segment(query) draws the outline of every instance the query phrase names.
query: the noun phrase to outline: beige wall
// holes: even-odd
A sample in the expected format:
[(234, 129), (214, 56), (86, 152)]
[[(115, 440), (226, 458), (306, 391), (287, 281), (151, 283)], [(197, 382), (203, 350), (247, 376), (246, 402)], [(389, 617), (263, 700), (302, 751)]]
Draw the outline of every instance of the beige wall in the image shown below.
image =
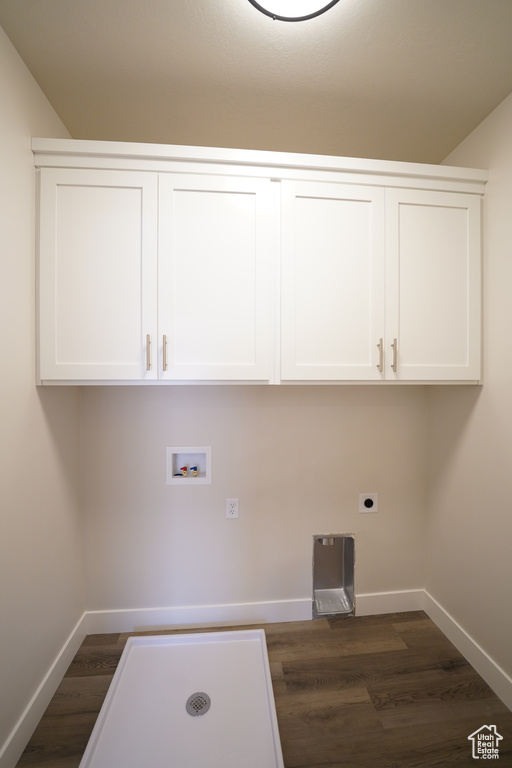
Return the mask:
[(79, 618), (83, 610), (82, 544), (79, 511), (79, 391), (70, 389), (39, 391), (35, 388), (34, 295), (34, 169), (30, 144), (32, 135), (67, 136), (66, 131), (0, 28), (0, 351), (0, 749)]
[(511, 330), (512, 310), (512, 94), (446, 159), (447, 164), (489, 168), (489, 179), (484, 200), (484, 385), (481, 389), (433, 388), (431, 395), (430, 430), (430, 494), (428, 519), (426, 589), (508, 674), (512, 675), (512, 344)]
[[(423, 584), (423, 547), (427, 426), (427, 397), (424, 387), (285, 387), (182, 387), (84, 388), (82, 394), (82, 450), (86, 552), (86, 584), (89, 610), (237, 603), (308, 598), (311, 594), (312, 534), (326, 532), (353, 532), (356, 536), (356, 592), (365, 593), (421, 588)], [(212, 445), (213, 484), (185, 488), (165, 485), (165, 447)], [(379, 492), (379, 514), (357, 515), (359, 492)], [(225, 520), (225, 497), (240, 498), (240, 519)]]

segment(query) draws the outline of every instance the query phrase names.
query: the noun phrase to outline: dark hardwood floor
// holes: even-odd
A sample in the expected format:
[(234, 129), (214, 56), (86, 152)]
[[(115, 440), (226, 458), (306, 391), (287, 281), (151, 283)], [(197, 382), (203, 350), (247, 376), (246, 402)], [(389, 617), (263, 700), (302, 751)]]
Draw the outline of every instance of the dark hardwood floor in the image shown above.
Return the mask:
[[(366, 617), (346, 617), (291, 623), (256, 625), (265, 628), (285, 768), (462, 768), (476, 765), (468, 736), (484, 725), (494, 725), (501, 736), (498, 765), (512, 767), (512, 714), (422, 611)], [(47, 768), (77, 768), (126, 641), (128, 634), (89, 635), (79, 650), (17, 766), (39, 766)], [(129, 634), (172, 634), (168, 631)], [(206, 628), (179, 632), (213, 631)]]

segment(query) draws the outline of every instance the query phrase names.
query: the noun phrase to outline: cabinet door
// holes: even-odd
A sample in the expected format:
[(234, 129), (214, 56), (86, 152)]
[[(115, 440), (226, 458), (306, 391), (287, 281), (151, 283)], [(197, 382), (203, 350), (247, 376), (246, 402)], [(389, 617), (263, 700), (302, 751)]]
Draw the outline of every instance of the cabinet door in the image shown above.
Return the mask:
[(156, 365), (151, 359), (151, 342), (156, 343), (156, 252), (157, 176), (152, 174), (111, 171), (63, 169), (42, 169), (40, 179), (39, 297), (40, 309), (40, 380), (130, 380), (156, 378)]
[(356, 380), (377, 380), (381, 378), (379, 341), (384, 335), (384, 191), (378, 188), (343, 185), (332, 183), (282, 182), (281, 380), (329, 381)]
[[(480, 245), (480, 196), (455, 193), (395, 189), (387, 191), (386, 205), (387, 245), (387, 311), (386, 378), (416, 381), (477, 381), (480, 377), (480, 286), (481, 268)], [(396, 343), (394, 354), (390, 347)]]
[(247, 380), (270, 382), (272, 374), (271, 333), (271, 273), (273, 185), (270, 180), (217, 176), (161, 174), (159, 190), (159, 358), (160, 378), (173, 380), (220, 381)]

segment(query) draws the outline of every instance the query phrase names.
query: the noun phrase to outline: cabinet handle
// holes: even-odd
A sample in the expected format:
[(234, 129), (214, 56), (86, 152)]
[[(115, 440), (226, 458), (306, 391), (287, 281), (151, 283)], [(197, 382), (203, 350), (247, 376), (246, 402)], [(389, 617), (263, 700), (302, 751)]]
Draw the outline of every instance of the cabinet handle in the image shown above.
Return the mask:
[(152, 362), (151, 341), (151, 337), (148, 333), (146, 336), (146, 370), (149, 371), (152, 369)]
[(378, 371), (382, 373), (383, 369), (383, 340), (384, 339), (380, 338), (377, 347), (379, 351), (379, 361), (377, 365)]
[(167, 371), (168, 366), (167, 355), (167, 336), (163, 334), (163, 371)]
[(397, 371), (397, 339), (395, 338), (392, 342), (391, 347), (393, 351), (392, 363), (391, 367), (393, 372), (396, 373)]

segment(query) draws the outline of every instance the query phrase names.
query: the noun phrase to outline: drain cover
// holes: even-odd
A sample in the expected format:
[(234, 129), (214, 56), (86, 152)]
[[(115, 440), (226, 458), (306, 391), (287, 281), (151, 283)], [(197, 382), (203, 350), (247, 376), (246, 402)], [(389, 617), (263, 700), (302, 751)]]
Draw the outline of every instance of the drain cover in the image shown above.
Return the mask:
[(205, 692), (196, 692), (189, 697), (186, 703), (186, 711), (192, 716), (200, 716), (206, 714), (210, 708), (211, 702), (210, 698)]

